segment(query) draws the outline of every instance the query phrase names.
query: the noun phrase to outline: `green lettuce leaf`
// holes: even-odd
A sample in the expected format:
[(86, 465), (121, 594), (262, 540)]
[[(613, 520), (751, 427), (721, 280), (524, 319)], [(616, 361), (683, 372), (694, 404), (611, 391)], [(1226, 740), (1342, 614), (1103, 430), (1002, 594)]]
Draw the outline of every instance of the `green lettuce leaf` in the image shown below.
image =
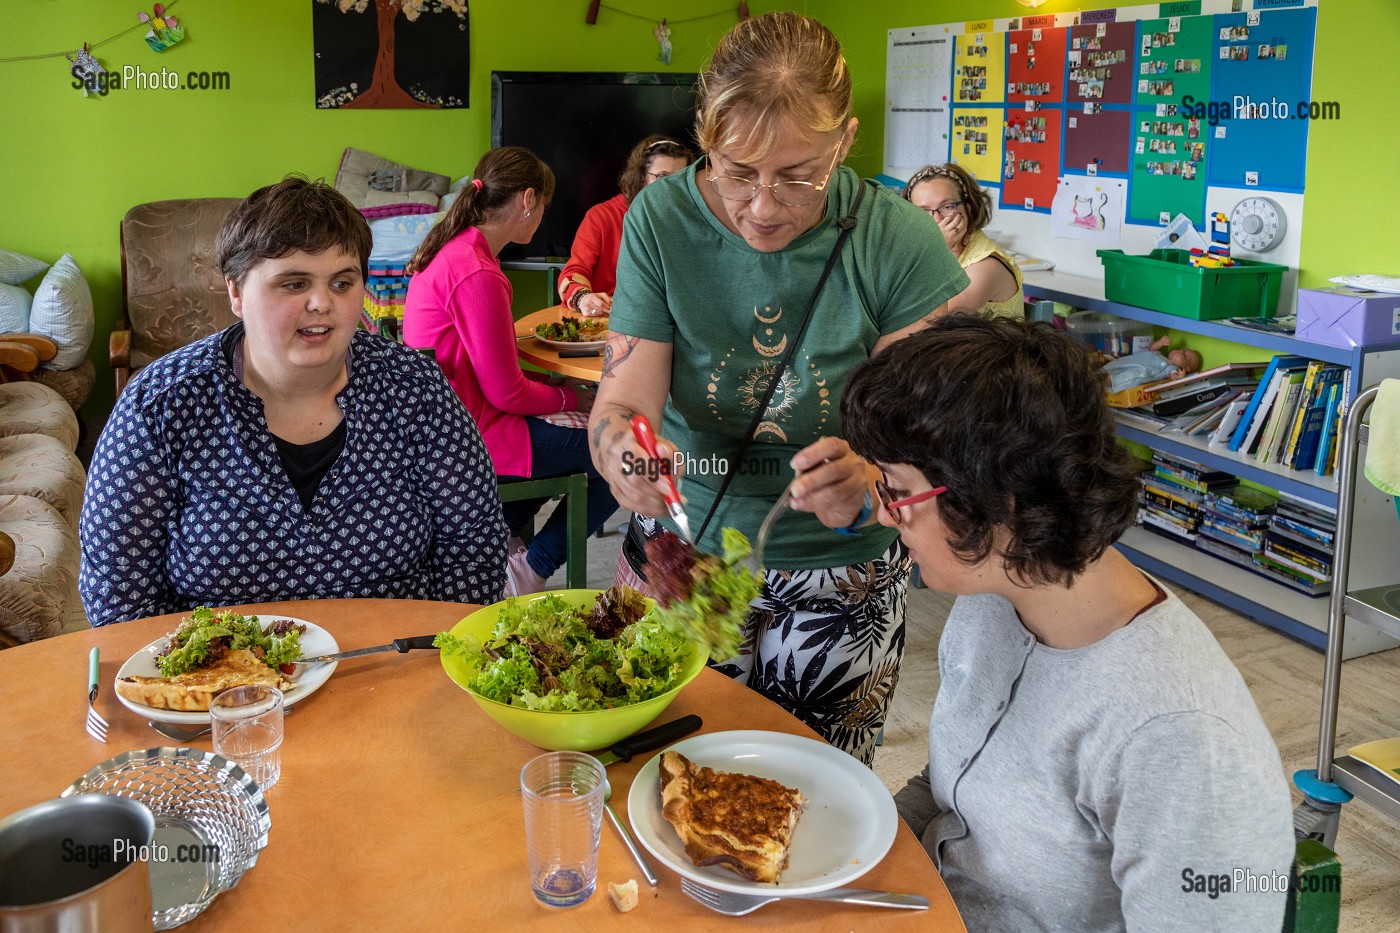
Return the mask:
[(302, 655), (298, 630), (294, 628), (284, 635), (274, 635), (263, 630), (257, 616), (245, 616), (226, 610), (215, 613), (205, 605), (194, 609), (171, 637), (170, 651), (155, 660), (162, 676), (171, 677), (196, 669), (208, 660), (211, 643), (216, 639), (227, 638), (230, 650), (262, 648), (264, 652), (263, 662), (273, 668), (298, 660)]
[(742, 642), (743, 627), (752, 602), (761, 592), (762, 576), (747, 566), (746, 560), (752, 550), (746, 537), (736, 529), (724, 528), (722, 534), (723, 556), (702, 555), (694, 570), (694, 586), (690, 596), (665, 608), (658, 606), (655, 614), (659, 622), (688, 639), (704, 644), (712, 661), (725, 661), (738, 655)]

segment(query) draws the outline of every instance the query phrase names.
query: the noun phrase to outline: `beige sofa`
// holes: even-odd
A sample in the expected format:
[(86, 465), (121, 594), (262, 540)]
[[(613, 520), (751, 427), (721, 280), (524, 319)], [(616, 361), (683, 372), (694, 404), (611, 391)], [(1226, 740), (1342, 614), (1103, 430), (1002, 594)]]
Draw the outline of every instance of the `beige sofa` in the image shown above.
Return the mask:
[(14, 542), (14, 564), (0, 576), (0, 648), (87, 627), (76, 585), (80, 559), (78, 524), (82, 505), (85, 471), (73, 452), (78, 438), (78, 421), (69, 403), (54, 390), (35, 382), (0, 383), (0, 530)]

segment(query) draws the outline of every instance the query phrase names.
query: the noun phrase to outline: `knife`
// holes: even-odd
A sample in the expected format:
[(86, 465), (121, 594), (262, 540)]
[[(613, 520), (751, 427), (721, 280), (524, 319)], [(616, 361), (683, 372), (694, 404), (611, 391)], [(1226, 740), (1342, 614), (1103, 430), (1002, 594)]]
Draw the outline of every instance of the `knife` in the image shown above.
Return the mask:
[(389, 644), (300, 659), (295, 663), (307, 664), (337, 661), (381, 652), (394, 651), (405, 653), (410, 650), (434, 648), (435, 635), (427, 635), (396, 639)]
[(605, 751), (597, 753), (594, 757), (605, 766), (618, 761), (628, 762), (636, 754), (664, 746), (687, 735), (701, 727), (702, 721), (698, 715), (689, 714), (674, 721), (634, 735), (618, 742)]

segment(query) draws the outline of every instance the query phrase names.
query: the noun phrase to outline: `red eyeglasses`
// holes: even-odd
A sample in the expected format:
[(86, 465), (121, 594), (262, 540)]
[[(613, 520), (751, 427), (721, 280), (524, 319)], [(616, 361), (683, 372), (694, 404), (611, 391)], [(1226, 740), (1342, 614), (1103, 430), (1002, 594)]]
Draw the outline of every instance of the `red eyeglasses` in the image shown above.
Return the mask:
[(875, 480), (874, 485), (875, 491), (883, 507), (896, 525), (902, 525), (901, 509), (933, 498), (947, 491), (948, 487), (944, 486), (935, 487), (926, 491), (900, 499), (895, 499), (892, 492), (883, 480)]

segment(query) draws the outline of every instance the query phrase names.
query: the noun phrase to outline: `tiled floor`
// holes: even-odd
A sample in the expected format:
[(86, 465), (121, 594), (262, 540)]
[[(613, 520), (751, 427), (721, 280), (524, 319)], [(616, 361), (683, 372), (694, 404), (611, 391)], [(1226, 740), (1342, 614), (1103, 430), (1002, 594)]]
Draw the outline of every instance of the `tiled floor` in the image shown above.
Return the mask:
[[(1279, 747), (1287, 774), (1316, 764), (1323, 655), (1191, 593), (1176, 590), (1213, 631), (1246, 680)], [(909, 608), (909, 640), (883, 746), (875, 759), (875, 771), (893, 792), (927, 761), (927, 722), (938, 687), (937, 641), (951, 603), (949, 597), (926, 589), (911, 591)], [(1344, 808), (1336, 849), (1343, 863), (1342, 929), (1343, 933), (1395, 933), (1400, 930), (1400, 827), (1359, 801)], [(1343, 751), (1353, 744), (1400, 734), (1400, 649), (1344, 662), (1336, 747)], [(603, 586), (610, 584), (621, 536), (615, 533), (589, 540), (589, 584)], [(553, 583), (561, 586), (562, 572)]]

